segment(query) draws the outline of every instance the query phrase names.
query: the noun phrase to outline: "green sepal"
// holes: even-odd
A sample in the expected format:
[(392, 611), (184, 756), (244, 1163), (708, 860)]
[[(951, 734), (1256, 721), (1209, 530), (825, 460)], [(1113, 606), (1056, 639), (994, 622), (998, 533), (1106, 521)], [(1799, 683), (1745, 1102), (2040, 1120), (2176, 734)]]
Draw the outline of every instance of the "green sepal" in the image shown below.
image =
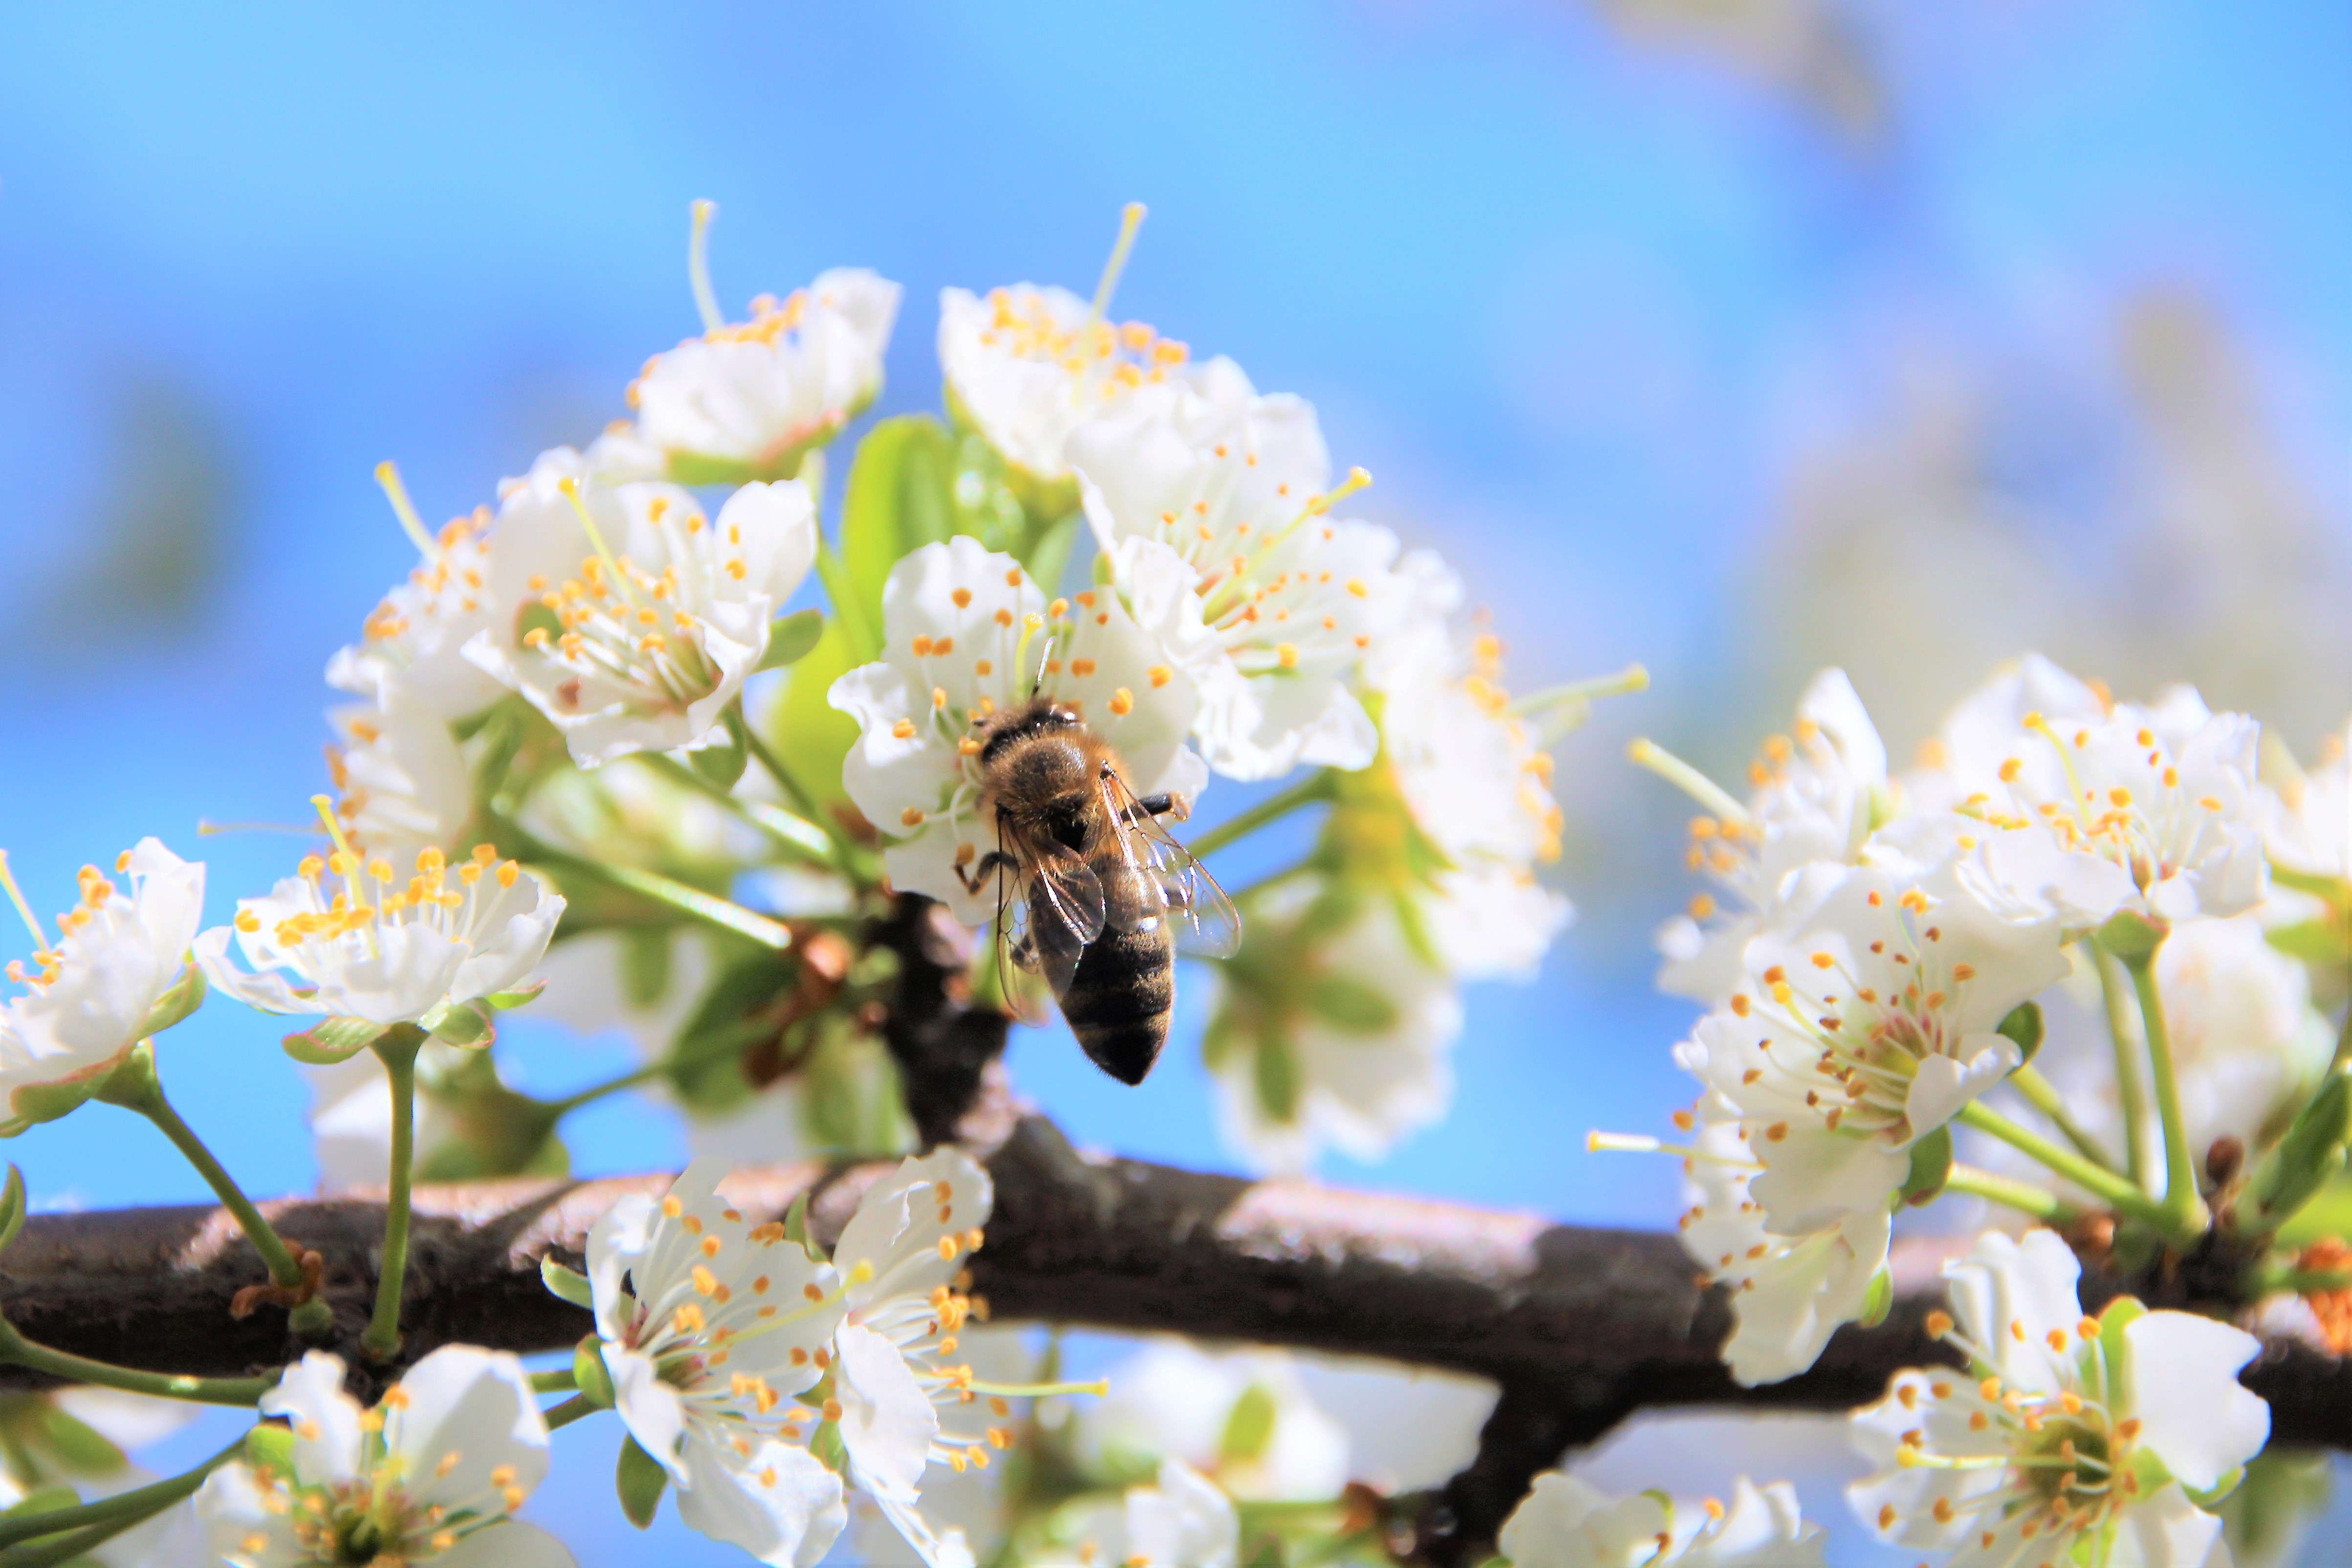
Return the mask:
[(8, 1100), (9, 1119), (0, 1125), (0, 1136), (14, 1136), (30, 1126), (56, 1120), (75, 1110), (101, 1090), (113, 1069), (110, 1066), (99, 1070), (52, 1082), (24, 1085), (11, 1091)]
[(521, 989), (489, 994), (478, 1000), (496, 1011), (516, 1010), (534, 1000), (543, 993), (548, 982), (543, 978)]
[(585, 1310), (593, 1310), (593, 1286), (587, 1276), (560, 1262), (551, 1254), (542, 1257), (539, 1267), (542, 1283), (551, 1293), (568, 1303)]
[(809, 1452), (828, 1468), (837, 1474), (845, 1472), (847, 1462), (846, 1450), (836, 1422), (822, 1422), (813, 1432), (808, 1444)]
[(2182, 1491), (2196, 1506), (2209, 1512), (2218, 1511), (2219, 1506), (2233, 1493), (2245, 1479), (2246, 1469), (2242, 1464), (2222, 1474), (2210, 1489), (2194, 1489), (2183, 1484)]
[(1874, 1328), (1885, 1321), (1890, 1311), (1894, 1297), (1894, 1282), (1890, 1269), (1882, 1268), (1872, 1276), (1856, 1321), (1863, 1328)]
[(804, 1191), (794, 1198), (784, 1217), (783, 1225), (786, 1239), (801, 1247), (814, 1260), (824, 1261), (826, 1258), (814, 1237), (809, 1222), (811, 1194)]
[(1254, 1064), (1254, 1083), (1260, 1104), (1269, 1121), (1285, 1125), (1297, 1120), (1303, 1088), (1297, 1049), (1286, 1035), (1269, 1034), (1260, 1039)]
[(1339, 1031), (1364, 1036), (1381, 1036), (1397, 1026), (1398, 1008), (1391, 998), (1362, 980), (1335, 973), (1325, 973), (1308, 981), (1303, 999), (1307, 1009)]
[(625, 1439), (618, 1457), (615, 1479), (616, 1491), (624, 1514), (632, 1524), (642, 1530), (650, 1526), (668, 1480), (667, 1471), (638, 1445), (633, 1436)]
[(10, 1163), (4, 1186), (0, 1186), (0, 1252), (5, 1252), (21, 1232), (26, 1215), (26, 1198), (25, 1182), (17, 1166)]
[(0, 1511), (0, 1518), (21, 1519), (79, 1506), (80, 1499), (71, 1487), (60, 1483), (39, 1488)]
[(2044, 1032), (2043, 1019), (2037, 1003), (2029, 999), (2012, 1008), (1998, 1025), (1996, 1032), (2011, 1040), (2019, 1047), (2021, 1057), (2021, 1065), (2032, 1064), (2037, 1055), (2042, 1042)]
[(181, 977), (156, 1000), (142, 1027), (142, 1037), (151, 1037), (180, 1023), (197, 1011), (206, 998), (208, 988), (202, 972), (195, 964), (185, 965)]
[(795, 664), (816, 647), (825, 631), (826, 618), (820, 609), (809, 608), (773, 619), (769, 626), (767, 647), (754, 667), (755, 672), (777, 669)]
[(723, 739), (687, 752), (687, 762), (698, 775), (721, 790), (732, 790), (744, 773), (749, 762), (749, 744), (739, 709), (730, 708), (724, 715)]
[(602, 1354), (602, 1340), (593, 1332), (582, 1340), (575, 1348), (572, 1369), (576, 1389), (591, 1405), (600, 1409), (613, 1409), (616, 1404), (616, 1392), (607, 1365)]
[(1924, 1206), (1935, 1200), (1947, 1186), (1954, 1163), (1953, 1139), (1948, 1124), (1914, 1142), (1910, 1150), (1910, 1168), (1900, 1192), (1903, 1203), (1915, 1207)]
[(1223, 1461), (1255, 1461), (1265, 1453), (1272, 1439), (1279, 1408), (1273, 1394), (1262, 1384), (1254, 1382), (1246, 1387), (1229, 1411), (1220, 1439), (1218, 1453)]
[(287, 1055), (300, 1064), (329, 1067), (341, 1062), (367, 1048), (388, 1031), (388, 1026), (354, 1017), (334, 1016), (321, 1019), (306, 1031), (286, 1036), (281, 1044)]
[(2095, 934), (2099, 945), (2128, 964), (2143, 963), (2151, 960), (2168, 932), (2165, 926), (2131, 910), (2123, 910), (2109, 919)]
[(294, 1473), (293, 1457), (294, 1438), (290, 1429), (284, 1426), (263, 1424), (249, 1429), (244, 1442), (244, 1462), (256, 1470), (267, 1470), (281, 1478), (290, 1478)]
[(420, 1020), (420, 1026), (435, 1038), (454, 1046), (470, 1048), (485, 1047), (495, 1041), (496, 1026), (491, 1008), (478, 1002), (444, 1004)]
[(672, 482), (691, 488), (788, 480), (800, 476), (809, 457), (830, 443), (873, 400), (869, 397), (846, 408), (830, 412), (794, 439), (772, 447), (754, 458), (747, 459), (676, 449), (666, 451), (667, 476)]
[(2109, 1302), (2096, 1319), (2099, 1327), (2098, 1350), (2104, 1363), (2109, 1408), (2127, 1408), (2131, 1402), (2133, 1371), (2126, 1331), (2132, 1322), (2147, 1314), (2147, 1307), (2136, 1297), (2121, 1296)]

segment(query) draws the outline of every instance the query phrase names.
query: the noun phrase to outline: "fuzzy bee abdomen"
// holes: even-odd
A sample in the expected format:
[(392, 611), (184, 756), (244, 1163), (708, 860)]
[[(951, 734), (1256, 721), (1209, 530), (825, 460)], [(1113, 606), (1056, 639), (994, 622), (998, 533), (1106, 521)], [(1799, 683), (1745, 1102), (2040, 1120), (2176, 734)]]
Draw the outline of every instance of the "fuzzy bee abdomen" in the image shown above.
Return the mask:
[(1112, 1077), (1129, 1086), (1139, 1085), (1154, 1065), (1168, 1037), (1174, 994), (1173, 940), (1159, 901), (1133, 871), (1120, 866), (1103, 879), (1109, 917), (1098, 939), (1086, 948), (1060, 1000), (1063, 1015), (1087, 1057)]

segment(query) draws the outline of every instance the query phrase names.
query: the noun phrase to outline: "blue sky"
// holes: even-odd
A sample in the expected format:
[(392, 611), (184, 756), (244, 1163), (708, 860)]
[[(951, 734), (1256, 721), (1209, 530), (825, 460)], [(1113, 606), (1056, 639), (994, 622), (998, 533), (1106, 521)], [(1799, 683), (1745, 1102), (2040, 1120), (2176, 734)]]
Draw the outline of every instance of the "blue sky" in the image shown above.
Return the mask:
[[(2340, 506), (2347, 476), (2352, 211), (2336, 176), (2352, 144), (2352, 11), (2314, 3), (2216, 10), (2110, 3), (1870, 11), (1866, 47), (1895, 105), (1887, 133), (1862, 143), (1790, 95), (1700, 53), (1626, 43), (1581, 5), (847, 6), (246, 8), (16, 7), (0, 21), (0, 470), (17, 566), (0, 584), (9, 766), (0, 770), (0, 834), (41, 905), (60, 907), (74, 868), (152, 831), (194, 853), (195, 819), (289, 818), (320, 783), (323, 661), (408, 563), (369, 470), (395, 457), (428, 516), (467, 509), (544, 446), (593, 434), (641, 359), (694, 326), (681, 264), (688, 200), (719, 200), (714, 270), (730, 303), (840, 263), (873, 266), (908, 287), (883, 413), (932, 405), (934, 299), (943, 284), (1092, 280), (1125, 200), (1152, 208), (1119, 308), (1318, 404), (1335, 456), (1378, 477), (1362, 510), (1460, 565), (1529, 687), (1643, 660), (1658, 682), (1560, 751), (1572, 848), (1559, 880), (1585, 910), (1534, 984), (1473, 993), (1454, 1117), (1375, 1169), (1333, 1164), (1336, 1178), (1632, 1224), (1671, 1214), (1670, 1172), (1581, 1152), (1588, 1126), (1653, 1127), (1681, 1091), (1664, 1054), (1685, 1014), (1648, 990), (1645, 931), (1688, 893), (1673, 877), (1599, 885), (1604, 840), (1670, 833), (1680, 814), (1620, 760), (1636, 729), (1727, 759), (1754, 745), (1790, 694), (1752, 646), (1776, 626), (1746, 567), (1808, 442), (1872, 405), (1887, 334), (1915, 329), (1988, 353), (2080, 333), (2120, 293), (2158, 280), (2194, 286), (2252, 345), (2263, 405), (2312, 489)], [(143, 387), (185, 413), (228, 496), (220, 574), (179, 622), (89, 610), (124, 561), (91, 526), (139, 461), (116, 415)], [(266, 1021), (221, 1003), (166, 1041), (163, 1068), (189, 1116), (258, 1191), (310, 1183), (301, 1091)], [(1103, 1081), (1056, 1036), (1015, 1047), (1019, 1080), (1084, 1142), (1196, 1164), (1223, 1162), (1199, 1070), (1177, 1058), (1139, 1094)], [(101, 1107), (10, 1148), (46, 1201), (100, 1205), (199, 1194), (158, 1141)], [(677, 1157), (677, 1131), (652, 1112), (611, 1110), (575, 1144), (589, 1169), (638, 1168)], [(216, 911), (283, 869), (282, 840), (210, 840)], [(536, 1037), (523, 1052), (530, 1082), (555, 1086), (610, 1070), (621, 1049)]]

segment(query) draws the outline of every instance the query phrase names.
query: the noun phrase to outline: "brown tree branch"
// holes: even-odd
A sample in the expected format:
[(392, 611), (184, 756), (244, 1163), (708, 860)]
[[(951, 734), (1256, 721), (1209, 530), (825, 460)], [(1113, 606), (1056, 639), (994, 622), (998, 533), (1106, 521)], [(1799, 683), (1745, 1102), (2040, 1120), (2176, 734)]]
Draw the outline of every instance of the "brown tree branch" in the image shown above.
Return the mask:
[[(1702, 1291), (1673, 1236), (1557, 1226), (1537, 1217), (1281, 1180), (1256, 1182), (1074, 1152), (1049, 1121), (1024, 1117), (990, 1160), (999, 1196), (974, 1275), (996, 1318), (1233, 1339), (1393, 1360), (1486, 1376), (1513, 1391), (1513, 1410), (1549, 1409), (1563, 1444), (1591, 1439), (1633, 1408), (1696, 1405), (1838, 1409), (1875, 1397), (1896, 1368), (1938, 1358), (1918, 1324), (1942, 1297), (1935, 1272), (1949, 1244), (1908, 1242), (1897, 1251), (1897, 1304), (1881, 1328), (1843, 1331), (1807, 1375), (1757, 1391), (1732, 1384), (1716, 1352), (1730, 1320), (1721, 1293)], [(30, 1338), (74, 1352), (153, 1370), (236, 1375), (278, 1364), (292, 1353), (278, 1313), (232, 1320), (230, 1299), (262, 1272), (225, 1211), (191, 1205), (33, 1217), (0, 1261), (0, 1308)], [(404, 1362), (451, 1341), (526, 1351), (564, 1348), (588, 1331), (587, 1315), (546, 1293), (536, 1275), (541, 1255), (579, 1262), (589, 1226), (623, 1194), (664, 1186), (660, 1175), (578, 1182), (509, 1181), (419, 1188)], [(328, 1258), (325, 1287), (348, 1354), (367, 1312), (383, 1215), (379, 1198), (358, 1194), (264, 1205), (283, 1236)], [(2273, 1405), (2275, 1433), (2287, 1442), (2352, 1447), (2352, 1368), (2290, 1337), (2276, 1337), (2246, 1380)], [(748, 1215), (775, 1216), (806, 1191), (819, 1237), (835, 1237), (866, 1184), (887, 1167), (799, 1164), (740, 1172), (727, 1189)], [(22, 1387), (37, 1380), (11, 1370), (0, 1382)]]

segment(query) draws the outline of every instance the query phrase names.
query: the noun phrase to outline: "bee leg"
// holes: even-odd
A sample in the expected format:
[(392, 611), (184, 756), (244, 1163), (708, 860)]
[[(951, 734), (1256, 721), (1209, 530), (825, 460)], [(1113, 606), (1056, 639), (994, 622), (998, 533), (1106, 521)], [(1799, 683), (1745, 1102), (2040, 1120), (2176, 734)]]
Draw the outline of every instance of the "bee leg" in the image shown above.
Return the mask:
[(953, 868), (968, 892), (975, 896), (1000, 867), (1013, 865), (1012, 858), (1000, 851), (991, 850), (981, 856), (969, 870), (960, 865)]
[(1190, 812), (1189, 798), (1181, 792), (1167, 792), (1137, 797), (1130, 817), (1137, 810), (1149, 816), (1171, 816), (1178, 822), (1188, 820)]

